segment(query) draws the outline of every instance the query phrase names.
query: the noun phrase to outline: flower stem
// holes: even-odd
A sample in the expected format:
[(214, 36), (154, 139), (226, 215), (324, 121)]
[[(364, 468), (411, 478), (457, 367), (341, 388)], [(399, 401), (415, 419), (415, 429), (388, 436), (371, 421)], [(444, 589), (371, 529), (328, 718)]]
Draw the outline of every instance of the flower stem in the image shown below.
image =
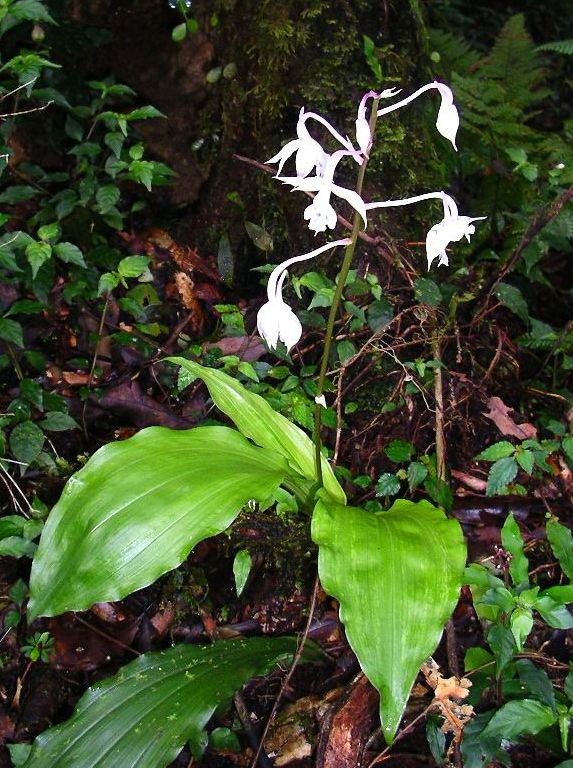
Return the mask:
[[(353, 220), (353, 226), (350, 238), (350, 242), (346, 247), (342, 266), (337, 279), (333, 300), (330, 309), (327, 324), (318, 380), (316, 397), (319, 398), (323, 395), (329, 358), (334, 332), (334, 326), (341, 299), (354, 254), (361, 226), (362, 219), (359, 213), (355, 212)], [(321, 413), (322, 405), (315, 403), (314, 423), (315, 469), (318, 489), (323, 488), (323, 478), (321, 458), (321, 449), (322, 445), (320, 432), (321, 428)], [(356, 192), (361, 195), (368, 157), (365, 157), (364, 161), (360, 167), (357, 180)], [(374, 98), (369, 123), (370, 130), (373, 137), (377, 118), (377, 109), (379, 100)]]

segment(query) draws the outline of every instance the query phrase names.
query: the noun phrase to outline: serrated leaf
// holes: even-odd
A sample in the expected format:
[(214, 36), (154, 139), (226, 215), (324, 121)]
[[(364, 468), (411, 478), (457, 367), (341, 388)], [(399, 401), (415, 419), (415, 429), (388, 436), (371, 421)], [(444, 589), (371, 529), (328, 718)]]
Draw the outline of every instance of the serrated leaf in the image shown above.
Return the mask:
[(546, 527), (546, 533), (553, 553), (558, 560), (563, 573), (573, 582), (573, 537), (570, 529), (555, 520), (548, 520)]
[(529, 563), (527, 558), (524, 553), (524, 541), (517, 522), (514, 517), (513, 513), (509, 513), (501, 530), (501, 538), (503, 547), (511, 556), (509, 567), (510, 574), (515, 585), (527, 584), (529, 581)]
[(23, 330), (21, 324), (18, 322), (10, 319), (0, 318), (0, 339), (12, 343), (19, 347), (24, 347), (23, 334)]
[(82, 252), (77, 246), (69, 242), (61, 242), (54, 246), (54, 253), (59, 259), (65, 263), (71, 263), (85, 268), (86, 266)]
[(464, 571), (466, 549), (460, 525), (427, 501), (416, 503), (398, 499), (389, 510), (376, 513), (336, 504), (325, 496), (316, 505), (312, 521), (312, 537), (319, 547), (319, 574), (323, 588), (340, 602), (340, 619), (344, 622), (348, 640), (370, 682), (379, 690), (381, 697), (380, 710), (383, 734), (390, 743), (399, 725), (411, 688), (421, 665), (437, 646), (444, 626), (456, 605)]
[(498, 460), (491, 466), (488, 477), (487, 486), (487, 495), (492, 496), (502, 492), (508, 484), (514, 480), (518, 471), (518, 465), (513, 457), (506, 457)]
[(43, 241), (47, 241), (56, 240), (60, 237), (61, 233), (61, 228), (58, 222), (53, 222), (46, 225), (41, 226), (38, 230), (37, 234), (39, 238)]
[(426, 466), (420, 462), (415, 461), (410, 463), (407, 469), (407, 474), (408, 484), (411, 491), (418, 487), (428, 475), (428, 470)]
[(32, 275), (35, 279), (41, 266), (51, 258), (52, 248), (49, 243), (41, 242), (37, 242), (33, 241), (26, 246), (25, 253), (28, 261), (32, 269)]
[(145, 271), (149, 262), (149, 257), (135, 255), (123, 258), (119, 263), (117, 270), (119, 275), (124, 278), (140, 277)]
[(516, 449), (514, 445), (508, 441), (500, 441), (490, 446), (476, 456), (476, 460), (489, 461), (494, 462), (502, 458), (514, 455)]
[(380, 476), (376, 484), (376, 495), (380, 497), (387, 496), (393, 496), (399, 493), (401, 485), (399, 480), (394, 473), (382, 473)]
[[(61, 725), (51, 728), (36, 738), (25, 768), (152, 768), (164, 768), (174, 761), (187, 741), (195, 748), (205, 739), (204, 729), (217, 708), (228, 703), (236, 690), (254, 676), (267, 673), (280, 661), (291, 659), (296, 649), (296, 642), (292, 637), (239, 639), (202, 646), (182, 644), (164, 651), (147, 653), (122, 668), (115, 676), (93, 686), (83, 695), (72, 718)], [(317, 652), (310, 646), (305, 658), (316, 658)]]
[(120, 198), (120, 191), (118, 187), (114, 185), (104, 185), (106, 186), (99, 187), (96, 193), (96, 200), (98, 207), (98, 211), (103, 215), (109, 212), (113, 208), (115, 207)]
[(520, 450), (515, 453), (515, 458), (519, 465), (527, 474), (531, 475), (533, 471), (535, 463), (535, 456), (532, 451), (526, 450)]
[(116, 600), (147, 585), (182, 562), (197, 542), (224, 531), (250, 499), (263, 501), (270, 496), (289, 470), (281, 455), (253, 446), (237, 432), (225, 427), (203, 427), (182, 431), (151, 427), (124, 441), (107, 445), (96, 452), (84, 467), (69, 480), (59, 501), (49, 515), (33, 565), (30, 583), (29, 616), (54, 615), (69, 610), (85, 610), (95, 602)]
[(384, 449), (385, 453), (392, 462), (399, 463), (408, 461), (413, 451), (413, 447), (410, 442), (403, 440), (396, 439), (391, 441)]
[[(194, 377), (202, 379), (208, 388), (215, 405), (233, 421), (241, 433), (261, 446), (276, 451), (285, 457), (294, 471), (314, 484), (316, 479), (314, 460), (314, 445), (310, 438), (298, 427), (283, 416), (272, 409), (268, 402), (260, 396), (246, 390), (244, 386), (231, 377), (221, 371), (205, 367), (181, 357), (171, 357), (166, 360), (182, 367)], [(333, 498), (342, 503), (346, 502), (346, 497), (327, 460), (322, 456), (322, 469), (325, 489)]]
[(15, 459), (24, 463), (28, 464), (35, 460), (39, 455), (43, 447), (45, 438), (41, 429), (31, 421), (24, 421), (14, 427), (10, 434), (9, 443), (11, 451)]

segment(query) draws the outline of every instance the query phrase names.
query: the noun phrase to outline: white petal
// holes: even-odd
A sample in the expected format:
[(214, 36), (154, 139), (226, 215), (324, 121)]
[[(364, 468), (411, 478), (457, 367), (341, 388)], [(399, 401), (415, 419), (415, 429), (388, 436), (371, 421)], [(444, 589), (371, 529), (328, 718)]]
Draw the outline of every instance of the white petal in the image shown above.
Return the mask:
[(300, 142), (297, 138), (289, 142), (275, 155), (265, 162), (269, 164), (279, 163), (276, 175), (278, 178), (286, 161), (298, 149)]
[(269, 301), (262, 306), (258, 312), (257, 317), (257, 329), (259, 334), (266, 342), (270, 349), (276, 348), (279, 340), (279, 315), (277, 311), (278, 302), (274, 301)]
[(457, 152), (456, 140), (456, 136), (460, 121), (458, 112), (454, 104), (449, 104), (442, 98), (436, 122), (436, 127), (439, 133), (450, 141)]
[(346, 200), (361, 216), (364, 222), (364, 227), (367, 228), (367, 216), (365, 204), (363, 200), (357, 192), (333, 184), (331, 188), (332, 193)]
[(302, 326), (299, 320), (294, 313), (286, 303), (281, 303), (280, 316), (279, 339), (284, 343), (288, 351), (299, 342), (302, 335)]
[(439, 258), (440, 262), (444, 259), (447, 261), (445, 250), (450, 241), (447, 230), (443, 221), (433, 226), (428, 232), (426, 239), (426, 251), (428, 266), (429, 270), (435, 258)]

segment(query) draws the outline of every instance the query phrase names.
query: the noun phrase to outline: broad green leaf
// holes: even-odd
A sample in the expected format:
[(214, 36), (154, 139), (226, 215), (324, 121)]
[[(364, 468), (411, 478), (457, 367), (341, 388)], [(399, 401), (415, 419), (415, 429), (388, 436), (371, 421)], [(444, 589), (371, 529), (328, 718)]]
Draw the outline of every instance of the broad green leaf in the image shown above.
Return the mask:
[(391, 742), (399, 725), (412, 685), (422, 663), (435, 650), (445, 624), (455, 607), (463, 578), (466, 550), (461, 529), (457, 521), (447, 519), (443, 512), (426, 501), (416, 503), (400, 499), (387, 511), (371, 513), (361, 509), (336, 504), (324, 495), (315, 508), (312, 523), (312, 537), (319, 547), (319, 573), (323, 588), (340, 602), (340, 619), (345, 623), (347, 637), (366, 675), (381, 694), (380, 714), (385, 739)]
[(421, 303), (435, 308), (439, 306), (442, 300), (442, 295), (439, 287), (432, 279), (421, 277), (414, 280), (414, 291), (416, 300)]
[(527, 474), (531, 475), (533, 471), (535, 462), (535, 456), (533, 452), (528, 450), (518, 450), (515, 454), (515, 458), (520, 466)]
[[(172, 357), (167, 359), (204, 381), (216, 406), (232, 420), (241, 433), (262, 447), (269, 448), (282, 454), (295, 471), (311, 481), (316, 479), (314, 460), (314, 444), (302, 430), (276, 411), (260, 396), (246, 390), (242, 384), (221, 371), (205, 367), (181, 357)], [(327, 460), (322, 456), (322, 467), (325, 490), (337, 501), (345, 503), (346, 497)]]
[(502, 458), (514, 455), (516, 449), (514, 445), (508, 441), (500, 441), (490, 446), (476, 456), (476, 460), (490, 461), (494, 462)]
[(573, 580), (573, 537), (570, 529), (560, 523), (556, 520), (548, 520), (546, 527), (547, 537), (550, 543), (552, 551), (557, 558), (564, 573), (570, 580)]
[[(164, 651), (145, 654), (122, 668), (115, 676), (96, 684), (83, 695), (72, 718), (60, 725), (49, 729), (36, 738), (25, 768), (163, 768), (173, 762), (187, 741), (195, 748), (205, 738), (204, 729), (218, 707), (228, 704), (236, 690), (254, 676), (267, 673), (280, 661), (291, 659), (297, 649), (294, 638), (249, 638), (216, 643), (208, 646), (179, 645)], [(306, 653), (306, 659), (315, 659), (318, 654), (311, 645)]]
[(79, 426), (75, 420), (70, 416), (68, 414), (55, 411), (45, 413), (45, 419), (39, 423), (42, 429), (49, 431), (65, 431), (79, 428)]
[(18, 322), (10, 319), (0, 318), (0, 339), (14, 344), (20, 347), (24, 347), (23, 332), (22, 325)]
[(35, 460), (39, 455), (43, 447), (45, 438), (41, 429), (31, 421), (24, 421), (13, 428), (10, 434), (9, 442), (12, 453), (15, 459), (24, 463), (28, 464)]
[(400, 489), (400, 482), (394, 473), (382, 473), (379, 478), (376, 485), (376, 495), (380, 497), (385, 496), (393, 496), (399, 493)]
[(501, 538), (503, 547), (511, 556), (509, 567), (510, 574), (515, 585), (526, 584), (529, 582), (529, 563), (524, 553), (524, 541), (517, 522), (514, 517), (513, 513), (509, 513), (501, 530)]
[(409, 460), (413, 451), (413, 447), (411, 443), (407, 441), (397, 439), (391, 441), (384, 449), (385, 453), (391, 461), (398, 463), (405, 462)]
[(551, 708), (552, 712), (556, 713), (556, 706), (555, 693), (552, 682), (544, 670), (536, 666), (529, 659), (519, 659), (514, 662), (521, 682), (525, 685), (529, 692), (538, 698), (545, 704)]
[(77, 246), (69, 242), (61, 242), (54, 246), (54, 253), (60, 260), (66, 263), (71, 263), (85, 268), (86, 266), (82, 252)]
[(182, 431), (151, 426), (130, 439), (108, 445), (96, 452), (83, 469), (69, 480), (59, 501), (49, 515), (33, 565), (30, 584), (29, 616), (54, 615), (70, 610), (85, 610), (95, 602), (116, 600), (151, 583), (164, 573), (178, 566), (198, 542), (223, 531), (235, 518), (249, 499), (263, 501), (271, 495), (289, 470), (281, 455), (251, 445), (237, 431), (224, 427), (205, 427)]
[(567, 435), (562, 441), (562, 449), (570, 463), (573, 463), (573, 437)]
[(36, 545), (29, 540), (18, 536), (10, 536), (0, 540), (0, 557), (9, 556), (19, 558), (23, 556), (31, 557), (36, 550)]
[(508, 484), (514, 480), (518, 471), (518, 466), (514, 458), (510, 456), (498, 460), (491, 466), (488, 477), (487, 486), (487, 495), (492, 496), (502, 492)]
[(27, 245), (25, 251), (27, 259), (31, 267), (33, 278), (36, 278), (38, 271), (43, 264), (51, 258), (52, 248), (49, 243), (41, 242), (37, 242), (33, 241)]
[(523, 735), (528, 734), (533, 735), (553, 724), (556, 719), (550, 707), (531, 699), (525, 699), (520, 701), (511, 701), (504, 705), (495, 713), (482, 733), (482, 738), (499, 741), (503, 740), (514, 741)]
[(141, 256), (135, 255), (123, 258), (119, 263), (117, 271), (120, 276), (124, 278), (138, 277), (145, 272), (150, 259), (146, 256)]
[(501, 282), (497, 287), (495, 291), (495, 295), (502, 305), (518, 316), (522, 320), (527, 324), (529, 321), (529, 314), (527, 304), (520, 290), (516, 286)]
[(519, 653), (523, 648), (524, 643), (532, 629), (533, 625), (533, 616), (531, 610), (523, 607), (517, 607), (512, 613), (510, 617), (510, 627), (515, 639), (517, 650)]

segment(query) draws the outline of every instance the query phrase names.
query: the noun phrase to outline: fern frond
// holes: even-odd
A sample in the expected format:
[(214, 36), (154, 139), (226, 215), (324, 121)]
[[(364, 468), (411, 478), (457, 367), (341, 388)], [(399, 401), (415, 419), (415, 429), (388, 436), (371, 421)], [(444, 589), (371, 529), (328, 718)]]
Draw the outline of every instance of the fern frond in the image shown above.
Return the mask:
[(573, 39), (551, 42), (536, 47), (536, 52), (546, 52), (546, 51), (559, 53), (565, 55), (573, 55)]
[(439, 53), (440, 57), (440, 68), (443, 69), (445, 75), (450, 79), (453, 72), (464, 74), (470, 72), (480, 59), (480, 53), (471, 46), (462, 36), (438, 29), (430, 29), (430, 44), (433, 50)]

